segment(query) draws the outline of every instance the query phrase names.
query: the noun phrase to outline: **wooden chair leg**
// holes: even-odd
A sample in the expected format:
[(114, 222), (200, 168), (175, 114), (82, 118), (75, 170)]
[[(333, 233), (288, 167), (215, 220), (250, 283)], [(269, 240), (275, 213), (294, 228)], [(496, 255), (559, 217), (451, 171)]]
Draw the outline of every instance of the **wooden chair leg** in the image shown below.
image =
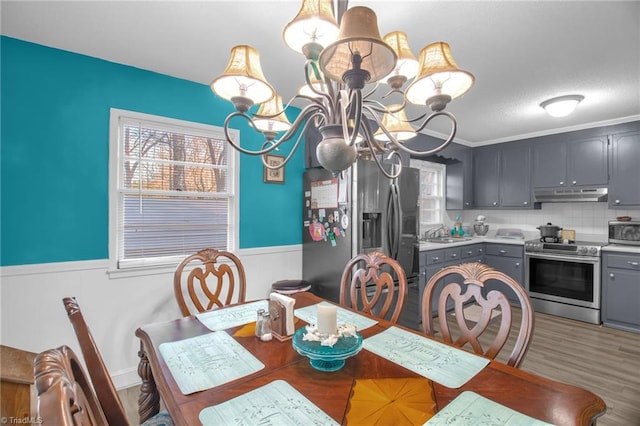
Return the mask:
[(148, 358), (141, 342), (140, 348), (138, 355), (140, 359), (138, 369), (138, 373), (142, 380), (140, 388), (140, 394), (138, 400), (138, 411), (140, 422), (141, 424), (158, 413), (160, 408), (160, 398), (152, 373)]

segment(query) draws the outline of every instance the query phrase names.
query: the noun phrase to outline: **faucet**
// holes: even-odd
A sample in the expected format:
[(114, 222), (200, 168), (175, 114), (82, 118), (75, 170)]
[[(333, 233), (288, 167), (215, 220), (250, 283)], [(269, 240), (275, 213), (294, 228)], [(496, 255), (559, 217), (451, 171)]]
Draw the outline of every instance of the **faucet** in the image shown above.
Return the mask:
[(424, 234), (424, 239), (426, 240), (440, 236), (443, 234), (439, 231), (444, 231), (444, 235), (446, 235), (448, 228), (443, 224), (439, 224), (438, 226), (428, 229)]

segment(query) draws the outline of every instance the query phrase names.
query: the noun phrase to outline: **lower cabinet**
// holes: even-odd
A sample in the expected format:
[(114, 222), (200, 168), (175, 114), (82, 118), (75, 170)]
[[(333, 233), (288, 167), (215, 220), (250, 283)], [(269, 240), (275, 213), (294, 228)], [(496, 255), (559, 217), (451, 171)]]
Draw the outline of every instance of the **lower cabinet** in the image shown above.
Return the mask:
[(602, 275), (602, 319), (603, 325), (630, 331), (640, 332), (640, 254), (634, 253), (605, 253), (601, 254), (603, 262)]
[[(524, 247), (520, 245), (506, 244), (486, 243), (485, 249), (486, 253), (486, 264), (497, 270), (506, 274), (516, 280), (520, 285), (524, 287)], [(504, 291), (510, 301), (519, 306), (519, 302), (516, 295), (510, 291), (506, 289), (505, 285), (495, 280), (491, 280), (486, 283), (485, 288), (487, 292), (493, 290)]]
[[(420, 255), (419, 300), (419, 319), (422, 320), (422, 300), (426, 284), (431, 277), (441, 269), (448, 266), (473, 262), (485, 263), (495, 269), (505, 273), (513, 278), (523, 286), (524, 280), (524, 246), (516, 244), (482, 243), (477, 243), (450, 248), (422, 251)], [(496, 281), (488, 281), (486, 285), (486, 291), (504, 289), (504, 285)], [(437, 283), (435, 294), (437, 295), (443, 286), (455, 280), (450, 277)], [(437, 308), (437, 296), (432, 302), (434, 312)], [(510, 299), (518, 305), (517, 297), (513, 295)], [(454, 307), (449, 305), (448, 310)]]
[[(419, 292), (419, 320), (422, 321), (422, 301), (424, 290), (429, 279), (441, 269), (445, 267), (464, 263), (475, 262), (484, 263), (484, 259), (485, 243), (478, 243), (445, 249), (424, 251), (420, 253), (420, 269)], [(438, 295), (444, 285), (454, 280), (451, 277), (441, 281), (437, 284), (435, 294)], [(433, 297), (432, 305), (434, 312), (437, 308), (437, 297)], [(448, 309), (453, 309), (452, 303), (448, 307)]]

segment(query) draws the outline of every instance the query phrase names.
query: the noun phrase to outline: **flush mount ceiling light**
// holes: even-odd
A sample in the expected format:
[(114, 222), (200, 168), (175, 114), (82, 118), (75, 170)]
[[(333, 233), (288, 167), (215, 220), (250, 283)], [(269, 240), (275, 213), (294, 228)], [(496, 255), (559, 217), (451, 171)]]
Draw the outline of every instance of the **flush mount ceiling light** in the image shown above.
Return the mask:
[[(324, 168), (337, 174), (349, 168), (360, 155), (375, 160), (382, 173), (389, 178), (395, 178), (401, 173), (400, 150), (415, 156), (427, 156), (444, 149), (455, 137), (457, 126), (455, 116), (444, 110), (449, 102), (465, 94), (473, 86), (475, 78), (471, 73), (459, 69), (453, 59), (449, 45), (443, 42), (430, 43), (420, 51), (419, 60), (412, 54), (405, 32), (394, 31), (382, 38), (379, 32), (376, 13), (365, 7), (348, 8), (348, 0), (337, 0), (337, 10), (344, 12), (336, 23), (333, 0), (303, 0), (299, 13), (282, 31), (285, 44), (305, 56), (304, 75), (305, 88), (291, 100), (301, 99), (307, 102), (292, 125), (284, 114), (286, 107), (263, 75), (257, 50), (247, 45), (233, 46), (227, 68), (211, 82), (212, 92), (232, 102), (237, 111), (228, 115), (224, 124), (226, 139), (235, 149), (245, 154), (262, 156), (262, 161), (266, 168), (280, 168), (288, 162), (298, 147), (307, 127), (313, 124), (323, 137), (316, 149), (317, 160)], [(447, 117), (451, 124), (450, 135), (440, 146), (426, 151), (416, 151), (405, 146), (404, 141), (424, 129), (431, 120), (439, 116)], [(236, 118), (246, 119), (254, 129), (263, 133), (265, 140), (260, 149), (250, 150), (234, 142), (229, 135), (230, 121)], [(276, 167), (267, 164), (266, 155), (291, 139), (297, 138), (285, 161)], [(382, 98), (399, 97), (401, 101), (390, 102), (389, 107), (371, 98), (381, 81), (391, 87)], [(424, 106), (430, 110), (413, 119), (406, 119), (405, 108), (407, 102)], [(397, 165), (388, 172), (381, 163), (385, 160)], [(248, 114), (253, 104), (262, 104), (256, 114)], [(375, 87), (367, 93), (363, 93), (364, 86), (375, 83)], [(401, 86), (412, 80), (404, 92)], [(372, 123), (379, 127), (374, 134)]]
[(546, 110), (549, 115), (553, 117), (564, 117), (572, 113), (580, 102), (585, 98), (581, 95), (567, 95), (546, 100), (539, 105)]

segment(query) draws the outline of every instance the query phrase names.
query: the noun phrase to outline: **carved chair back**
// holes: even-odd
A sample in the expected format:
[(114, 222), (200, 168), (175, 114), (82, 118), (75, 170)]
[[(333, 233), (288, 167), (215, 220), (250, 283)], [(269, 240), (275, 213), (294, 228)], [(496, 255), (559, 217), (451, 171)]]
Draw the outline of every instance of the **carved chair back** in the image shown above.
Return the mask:
[(206, 248), (184, 259), (178, 266), (174, 274), (174, 291), (177, 302), (183, 315), (187, 316), (206, 311), (223, 307), (231, 304), (244, 302), (246, 297), (246, 280), (244, 268), (240, 260), (233, 253), (210, 248)]
[[(422, 319), (424, 332), (429, 335), (436, 335), (436, 322), (445, 341), (460, 347), (470, 346), (475, 353), (494, 359), (505, 345), (512, 331), (512, 303), (503, 291), (495, 289), (484, 289), (487, 282), (500, 282), (501, 288), (517, 297), (522, 313), (513, 348), (506, 364), (518, 367), (522, 361), (530, 344), (534, 326), (533, 310), (529, 297), (519, 283), (509, 276), (481, 263), (468, 263), (444, 268), (431, 277), (425, 288), (422, 301)], [(490, 333), (486, 333), (492, 321), (492, 315), (498, 315), (493, 321), (499, 321), (499, 326), (494, 336)], [(459, 336), (455, 337), (449, 324), (456, 324)], [(481, 338), (483, 334), (491, 338), (483, 340), (487, 349), (482, 346)], [(437, 309), (434, 313), (435, 299), (437, 296)]]
[(407, 292), (407, 280), (405, 272), (398, 262), (382, 253), (377, 251), (369, 253), (357, 255), (346, 264), (341, 280), (340, 295), (340, 304), (380, 318), (386, 318), (389, 312), (393, 307), (389, 321), (396, 323), (401, 313)]
[[(62, 346), (58, 348), (45, 351), (37, 355), (34, 361), (34, 373), (36, 389), (38, 397), (37, 414), (41, 421), (43, 426), (68, 426), (83, 425), (107, 426), (111, 424), (104, 415), (98, 400), (80, 362), (73, 351), (68, 346)], [(127, 426), (129, 423), (120, 423)]]
[(63, 301), (67, 314), (76, 334), (83, 356), (86, 365), (98, 399), (109, 425), (128, 425), (126, 414), (104, 362), (91, 333), (87, 325), (75, 297), (65, 297)]

